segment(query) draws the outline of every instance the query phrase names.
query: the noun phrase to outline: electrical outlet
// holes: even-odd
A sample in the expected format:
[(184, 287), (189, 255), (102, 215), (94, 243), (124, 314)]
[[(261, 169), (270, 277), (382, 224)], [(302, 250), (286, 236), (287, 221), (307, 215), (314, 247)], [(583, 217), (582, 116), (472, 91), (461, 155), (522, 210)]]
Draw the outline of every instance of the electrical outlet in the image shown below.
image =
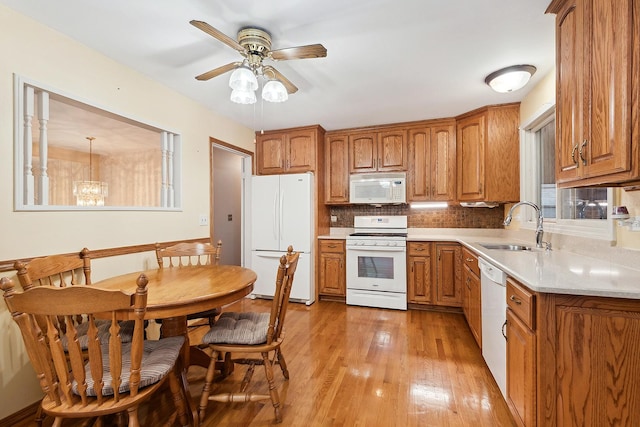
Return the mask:
[(337, 221), (337, 216), (335, 215), (331, 215), (330, 220), (332, 223), (336, 223)]
[(204, 214), (200, 214), (199, 217), (199, 225), (202, 226), (206, 226), (209, 224), (209, 220), (208, 215)]

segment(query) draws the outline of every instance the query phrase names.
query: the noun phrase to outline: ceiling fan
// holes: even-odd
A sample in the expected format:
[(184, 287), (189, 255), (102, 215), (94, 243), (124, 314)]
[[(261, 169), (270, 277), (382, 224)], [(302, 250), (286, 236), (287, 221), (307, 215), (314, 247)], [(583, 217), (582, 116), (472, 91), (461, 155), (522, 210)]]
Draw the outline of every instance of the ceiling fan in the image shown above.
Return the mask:
[(254, 74), (263, 76), (268, 79), (279, 80), (290, 94), (299, 90), (296, 86), (272, 66), (263, 64), (263, 60), (268, 59), (275, 61), (297, 59), (317, 58), (326, 57), (327, 49), (321, 44), (314, 44), (310, 45), (271, 50), (271, 36), (266, 30), (254, 27), (245, 27), (238, 30), (237, 41), (226, 35), (205, 22), (196, 20), (190, 20), (192, 25), (224, 43), (237, 51), (243, 56), (244, 60), (227, 64), (196, 76), (197, 80), (205, 81), (240, 67), (246, 67), (252, 70)]

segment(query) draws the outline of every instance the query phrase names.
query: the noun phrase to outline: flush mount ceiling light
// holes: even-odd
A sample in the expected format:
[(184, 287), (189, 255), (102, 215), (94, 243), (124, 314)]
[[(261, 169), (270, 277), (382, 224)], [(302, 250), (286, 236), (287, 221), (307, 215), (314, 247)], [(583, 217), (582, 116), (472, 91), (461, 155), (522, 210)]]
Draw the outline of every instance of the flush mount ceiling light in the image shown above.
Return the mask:
[(490, 74), (486, 78), (484, 82), (497, 92), (504, 93), (512, 92), (520, 89), (525, 86), (531, 77), (536, 72), (536, 67), (531, 65), (514, 65), (496, 71)]

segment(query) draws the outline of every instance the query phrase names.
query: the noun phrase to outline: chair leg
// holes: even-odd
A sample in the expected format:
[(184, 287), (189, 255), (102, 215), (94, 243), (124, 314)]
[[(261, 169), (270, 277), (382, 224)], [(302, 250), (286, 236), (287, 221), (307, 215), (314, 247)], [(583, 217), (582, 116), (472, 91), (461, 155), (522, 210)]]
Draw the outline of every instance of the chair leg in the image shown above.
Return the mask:
[(279, 349), (277, 350), (276, 351), (278, 364), (279, 364), (282, 371), (283, 375), (286, 380), (289, 380), (289, 372), (287, 368), (286, 362), (282, 353), (280, 349)]
[(139, 407), (135, 406), (128, 409), (127, 410), (129, 418), (128, 427), (140, 427), (140, 424), (138, 418), (138, 408)]
[(263, 352), (262, 355), (264, 363), (265, 370), (265, 374), (269, 385), (269, 391), (273, 407), (274, 407), (275, 419), (276, 423), (282, 422), (282, 418), (280, 406), (280, 402), (278, 392), (275, 384), (273, 372), (272, 365), (270, 361), (268, 352)]
[(201, 423), (204, 419), (211, 389), (211, 385), (213, 381), (215, 373), (216, 362), (218, 357), (218, 352), (214, 350), (211, 355), (209, 366), (205, 377), (205, 381), (202, 392), (200, 400), (199, 409), (199, 419)]
[(35, 422), (37, 426), (38, 427), (42, 427), (42, 426), (45, 416), (44, 412), (41, 405), (39, 405), (36, 413)]

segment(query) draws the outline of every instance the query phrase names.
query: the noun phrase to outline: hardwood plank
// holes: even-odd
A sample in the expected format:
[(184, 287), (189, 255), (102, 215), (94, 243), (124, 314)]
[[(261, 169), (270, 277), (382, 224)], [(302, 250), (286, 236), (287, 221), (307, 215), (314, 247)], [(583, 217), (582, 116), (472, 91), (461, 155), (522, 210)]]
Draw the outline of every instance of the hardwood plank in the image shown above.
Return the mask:
[[(286, 324), (286, 335), (283, 348), (291, 378), (285, 382), (278, 367), (273, 370), (283, 406), (283, 426), (450, 426), (454, 427), (514, 426), (509, 410), (485, 363), (462, 314), (419, 310), (400, 311), (348, 306), (340, 302), (319, 301), (309, 307), (301, 304), (290, 304)], [(249, 403), (225, 404), (210, 402), (202, 426), (265, 426), (273, 423), (273, 409), (269, 401)], [(160, 424), (162, 407), (172, 408), (168, 392), (150, 406), (140, 410), (144, 426)], [(227, 307), (223, 311), (268, 311), (271, 301), (246, 299)], [(204, 369), (192, 366), (189, 371), (192, 398), (197, 401), (201, 392)], [(244, 367), (239, 366), (232, 375), (216, 386), (225, 391), (238, 387), (244, 374)], [(263, 367), (257, 367), (249, 389), (266, 389)], [(204, 327), (191, 329), (192, 342), (197, 342), (206, 331)]]

